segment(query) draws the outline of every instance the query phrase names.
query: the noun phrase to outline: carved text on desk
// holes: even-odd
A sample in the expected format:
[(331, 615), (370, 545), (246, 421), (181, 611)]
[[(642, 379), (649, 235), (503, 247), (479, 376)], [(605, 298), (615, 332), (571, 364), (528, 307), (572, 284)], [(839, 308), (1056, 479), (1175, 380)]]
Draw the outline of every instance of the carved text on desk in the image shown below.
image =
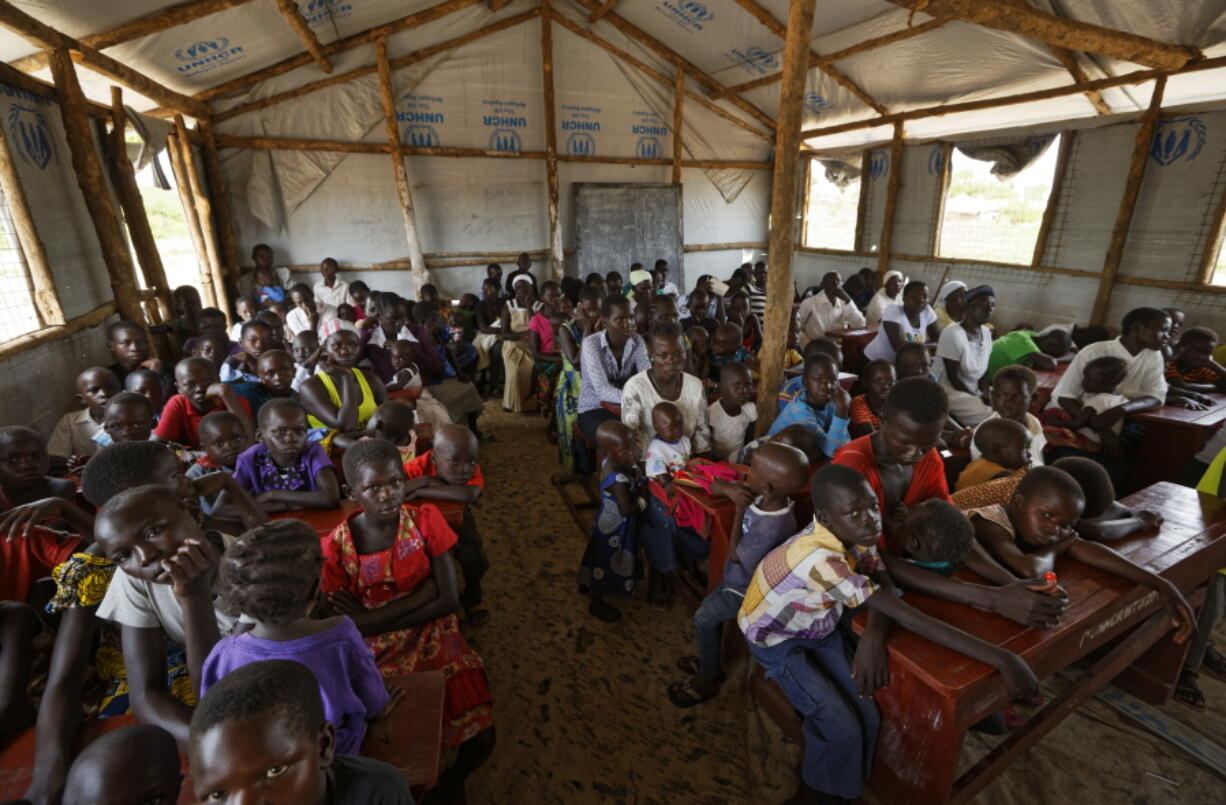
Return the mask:
[(1079, 644), (1079, 648), (1083, 648), (1086, 642), (1094, 640), (1117, 625), (1129, 619), (1138, 612), (1147, 608), (1157, 600), (1158, 596), (1157, 591), (1150, 591), (1139, 599), (1124, 607), (1101, 622), (1092, 626), (1083, 632)]

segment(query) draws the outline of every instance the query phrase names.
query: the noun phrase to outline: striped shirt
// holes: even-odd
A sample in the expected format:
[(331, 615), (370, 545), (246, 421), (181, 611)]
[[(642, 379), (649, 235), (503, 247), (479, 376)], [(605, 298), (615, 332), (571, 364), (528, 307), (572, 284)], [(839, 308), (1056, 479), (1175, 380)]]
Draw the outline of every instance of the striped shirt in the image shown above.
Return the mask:
[(1175, 361), (1169, 361), (1165, 370), (1165, 376), (1168, 380), (1181, 379), (1186, 382), (1200, 384), (1217, 384), (1221, 378), (1219, 374), (1211, 368), (1206, 366), (1201, 366), (1185, 371), (1181, 370)]
[(622, 401), (622, 390), (629, 378), (647, 369), (650, 365), (646, 344), (640, 335), (634, 334), (623, 344), (620, 365), (617, 361), (608, 342), (607, 331), (603, 330), (585, 337), (582, 342), (580, 363), (582, 378), (582, 383), (578, 405), (578, 413), (583, 413), (601, 407), (602, 402), (620, 405)]
[(865, 603), (879, 588), (869, 575), (885, 568), (875, 547), (846, 547), (826, 528), (813, 520), (806, 528), (766, 555), (753, 573), (738, 615), (738, 622), (748, 641), (756, 645), (769, 647), (791, 639), (817, 640), (826, 637), (835, 629), (845, 607), (855, 608)]

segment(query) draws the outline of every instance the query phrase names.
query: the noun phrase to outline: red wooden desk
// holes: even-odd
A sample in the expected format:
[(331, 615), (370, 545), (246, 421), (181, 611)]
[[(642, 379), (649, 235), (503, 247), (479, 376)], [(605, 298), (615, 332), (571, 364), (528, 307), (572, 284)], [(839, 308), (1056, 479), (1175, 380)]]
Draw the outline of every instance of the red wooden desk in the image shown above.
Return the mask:
[(392, 400), (405, 401), (415, 401), (421, 398), (424, 386), (417, 386), (388, 392), (387, 393), (388, 398)]
[(863, 351), (876, 336), (880, 325), (874, 325), (865, 328), (848, 330), (837, 330), (829, 332), (827, 336), (836, 338), (841, 344), (843, 356), (843, 369), (848, 372), (858, 372)]
[[(386, 719), (370, 726), (362, 747), (362, 755), (388, 763), (400, 771), (418, 796), (437, 782), (441, 758), (441, 732), (443, 716), (444, 674), (441, 670), (388, 678), (405, 690), (405, 696)], [(35, 730), (30, 728), (0, 754), (0, 800), (20, 799), (29, 785), (35, 756)], [(137, 723), (135, 716), (126, 715), (108, 719), (94, 719), (84, 722), (77, 741), (77, 751), (100, 736), (124, 726)], [(178, 803), (195, 803), (187, 758), (182, 757), (183, 784)]]
[[(858, 380), (858, 375), (850, 372), (840, 371), (838, 377), (840, 385), (846, 390), (850, 390)], [(784, 372), (785, 379), (802, 376), (803, 372), (804, 364), (800, 363), (790, 367), (785, 367)]]
[[(285, 512), (270, 515), (270, 519), (296, 519), (311, 525), (321, 536), (325, 536), (350, 515), (359, 509), (355, 501), (342, 499), (338, 508), (327, 510), (308, 509)], [(462, 521), (464, 504), (455, 501), (433, 500), (418, 500), (410, 502), (410, 506), (428, 503), (435, 505), (452, 526), (459, 525)]]
[[(1173, 689), (1187, 648), (1170, 640), (1170, 623), (1156, 593), (1072, 560), (1061, 559), (1056, 570), (1072, 604), (1059, 628), (1033, 631), (994, 614), (915, 593), (906, 593), (907, 603), (987, 641), (1019, 653), (1042, 680), (1101, 649), (1110, 649), (1074, 683), (960, 778), (954, 777), (963, 736), (968, 727), (1010, 703), (1001, 676), (988, 666), (894, 626), (890, 638), (891, 684), (874, 695), (883, 715), (870, 787), (882, 801), (892, 803), (967, 802), (1027, 748), (1037, 742), (1083, 701), (1131, 665), (1127, 680), (1134, 692), (1151, 703), (1164, 704)], [(1174, 484), (1162, 483), (1127, 497), (1124, 504), (1158, 510), (1166, 519), (1159, 532), (1147, 531), (1111, 545), (1136, 563), (1172, 581), (1189, 596), (1194, 608), (1203, 598), (1203, 585), (1212, 572), (1226, 565), (1226, 514), (1219, 500)], [(863, 626), (863, 615), (856, 622), (857, 631)]]
[(1038, 416), (1051, 400), (1052, 393), (1069, 366), (1069, 362), (1059, 363), (1054, 370), (1034, 371), (1038, 381), (1036, 387), (1030, 408), (1031, 412)]
[(1145, 425), (1145, 432), (1136, 462), (1132, 469), (1134, 474), (1133, 487), (1144, 487), (1160, 481), (1170, 481), (1180, 479), (1186, 464), (1205, 444), (1226, 419), (1226, 394), (1208, 394), (1217, 403), (1207, 411), (1196, 411), (1169, 405), (1151, 411), (1133, 415), (1132, 419)]

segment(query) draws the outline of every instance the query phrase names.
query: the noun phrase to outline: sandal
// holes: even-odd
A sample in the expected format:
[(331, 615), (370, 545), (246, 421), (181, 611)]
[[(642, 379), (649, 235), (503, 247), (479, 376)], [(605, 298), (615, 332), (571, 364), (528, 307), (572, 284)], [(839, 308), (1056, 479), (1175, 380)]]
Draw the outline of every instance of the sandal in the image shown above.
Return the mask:
[(1205, 698), (1196, 681), (1200, 675), (1195, 671), (1185, 668), (1181, 673), (1173, 695), (1175, 699), (1188, 705), (1199, 711), (1203, 711), (1206, 707)]
[(687, 655), (678, 659), (675, 664), (678, 669), (691, 676), (697, 676), (701, 675), (699, 667), (699, 658), (694, 655)]
[(670, 701), (674, 706), (683, 709), (689, 708), (707, 701), (718, 695), (718, 689), (707, 694), (701, 693), (694, 688), (690, 681), (671, 683), (667, 689), (667, 694)]
[(1223, 656), (1214, 646), (1213, 642), (1209, 642), (1201, 665), (1219, 678), (1226, 679), (1226, 656)]
[(478, 605), (466, 611), (466, 619), (470, 627), (478, 627), (484, 625), (491, 618), (491, 611), (485, 606)]

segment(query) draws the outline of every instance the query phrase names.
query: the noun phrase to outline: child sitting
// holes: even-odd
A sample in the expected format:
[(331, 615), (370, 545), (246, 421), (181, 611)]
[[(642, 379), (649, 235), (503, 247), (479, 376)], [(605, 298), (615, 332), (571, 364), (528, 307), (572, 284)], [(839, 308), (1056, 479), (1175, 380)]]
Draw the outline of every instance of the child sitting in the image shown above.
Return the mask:
[(852, 438), (871, 434), (880, 428), (882, 415), (886, 397), (896, 381), (894, 365), (886, 360), (874, 360), (868, 362), (862, 370), (859, 380), (865, 393), (853, 398), (849, 407), (850, 433)]
[(295, 371), (291, 386), (294, 392), (298, 392), (302, 383), (314, 374), (317, 363), (322, 353), (321, 343), (318, 334), (313, 331), (303, 331), (294, 337), (291, 344), (291, 353), (295, 363)]
[(448, 423), (435, 433), (432, 449), (406, 462), (403, 467), (408, 480), (405, 486), (405, 501), (454, 500), (464, 504), (463, 520), (455, 530), (457, 541), (452, 552), (459, 566), (465, 584), (461, 599), (470, 626), (482, 626), (490, 617), (490, 611), (483, 604), (482, 580), (490, 565), (478, 532), (472, 508), (484, 493), (485, 479), (478, 462), (479, 439), (467, 427)]
[(75, 499), (76, 488), (72, 480), (49, 477), (50, 459), (45, 440), (37, 431), (23, 426), (2, 426), (0, 430), (0, 490), (3, 494), (0, 510), (54, 496), (71, 502)]
[(297, 399), (297, 394), (292, 387), (295, 370), (293, 361), (288, 353), (279, 349), (270, 349), (261, 354), (257, 362), (259, 380), (255, 382), (243, 380), (230, 381), (229, 384), (241, 398), (247, 402), (254, 415), (258, 416), (259, 411), (265, 403), (272, 399)]
[(255, 622), (251, 631), (222, 638), (214, 645), (202, 667), (200, 689), (203, 696), (225, 676), (246, 665), (264, 660), (291, 659), (314, 671), (322, 698), (325, 717), (336, 729), (335, 752), (344, 755), (359, 754), (368, 721), (379, 719), (394, 703), (354, 622), (344, 615), (312, 620), (319, 588), (322, 559), (319, 537), (311, 526), (296, 520), (277, 520), (241, 535), (226, 552), (219, 569), (220, 591), (236, 611)]
[(1054, 459), (1080, 451), (1097, 452), (1113, 457), (1122, 456), (1122, 446), (1119, 439), (1128, 398), (1115, 392), (1128, 373), (1128, 366), (1124, 360), (1115, 356), (1104, 356), (1090, 361), (1083, 367), (1081, 385), (1082, 393), (1079, 398), (1061, 396), (1056, 400), (1061, 410), (1053, 410), (1049, 408), (1044, 420), (1047, 425), (1045, 435), (1051, 446), (1048, 457)]
[(201, 338), (216, 336), (220, 337), (224, 346), (223, 356), (239, 350), (238, 346), (228, 337), (225, 314), (217, 308), (210, 307), (202, 309), (197, 317), (197, 332), (196, 337), (188, 339), (183, 345), (183, 352), (194, 354)]
[(605, 601), (608, 596), (629, 597), (642, 577), (642, 567), (638, 559), (638, 533), (640, 517), (648, 506), (648, 492), (639, 468), (640, 452), (637, 436), (629, 427), (616, 420), (608, 420), (597, 428), (596, 439), (599, 450), (606, 458), (600, 470), (600, 504), (591, 528), (579, 571), (579, 591), (590, 596), (588, 613), (607, 623), (617, 622), (622, 612)]
[(1183, 332), (1172, 358), (1166, 365), (1165, 374), (1169, 387), (1168, 394), (1172, 393), (1192, 396), (1201, 393), (1226, 391), (1226, 368), (1212, 358), (1218, 342), (1216, 333), (1206, 328), (1194, 327)]
[(275, 330), (279, 328), (279, 324), (275, 327), (262, 318), (256, 318), (243, 324), (239, 344), (242, 349), (225, 360), (219, 370), (219, 376), (222, 381), (246, 380), (250, 382), (258, 382), (258, 359), (265, 350), (276, 348), (276, 340)]
[(365, 430), (336, 434), (332, 443), (340, 450), (346, 449), (357, 441), (367, 439), (380, 439), (395, 444), (405, 462), (416, 458), (416, 416), (410, 404), (395, 400), (390, 400), (380, 405), (370, 419)]
[(708, 407), (708, 422), (711, 432), (711, 451), (718, 460), (727, 460), (736, 455), (750, 439), (753, 426), (758, 416), (756, 405), (753, 400), (753, 382), (749, 368), (743, 363), (734, 362), (724, 364), (720, 371), (719, 399)]
[[(193, 480), (219, 472), (234, 473), (238, 456), (251, 446), (250, 442), (240, 420), (229, 411), (217, 411), (202, 418), (198, 429), (203, 453), (186, 471), (186, 478)], [(221, 511), (219, 495), (201, 495), (198, 500), (203, 513), (223, 517), (227, 514)]]
[(285, 303), (288, 298), (287, 290), (279, 284), (279, 280), (274, 269), (269, 266), (257, 265), (254, 274), (254, 283), (257, 289), (257, 298), (260, 308), (266, 308), (275, 303)]
[(195, 796), (198, 801), (302, 803), (306, 805), (356, 805), (361, 802), (383, 805), (412, 805), (413, 799), (405, 778), (396, 768), (376, 760), (336, 752), (337, 726), (327, 721), (319, 683), (309, 667), (291, 660), (265, 660), (248, 664), (221, 679), (192, 713), (190, 737), (190, 763)]
[(240, 397), (229, 384), (218, 382), (217, 372), (214, 366), (203, 358), (191, 357), (180, 361), (175, 368), (176, 393), (167, 401), (154, 432), (159, 437), (198, 450), (200, 446), (198, 428), (200, 420), (206, 415), (216, 410), (228, 410), (238, 416), (251, 436), (252, 411), (249, 403)]
[(107, 401), (122, 390), (119, 381), (113, 372), (103, 367), (92, 367), (80, 373), (76, 379), (76, 400), (85, 407), (78, 411), (69, 412), (61, 417), (54, 428), (48, 441), (47, 448), (51, 455), (68, 458), (74, 468), (98, 451), (99, 445), (93, 438), (102, 431), (104, 411)]
[(807, 429), (802, 425), (793, 425), (782, 429), (770, 437), (761, 437), (750, 442), (736, 454), (733, 464), (747, 466), (751, 464), (752, 456), (756, 450), (764, 444), (773, 443), (783, 444), (798, 449), (805, 455), (810, 467), (815, 469), (814, 465), (824, 460), (815, 434)]
[(239, 484), (251, 494), (266, 512), (291, 511), (297, 509), (333, 509), (339, 505), (340, 494), (336, 471), (327, 454), (318, 442), (308, 442), (307, 411), (297, 402), (289, 399), (272, 399), (261, 408), (258, 420), (257, 442), (236, 458), (234, 476)]
[(140, 368), (146, 368), (159, 372), (163, 371), (162, 361), (150, 357), (148, 335), (141, 325), (128, 321), (118, 321), (107, 327), (107, 346), (115, 360), (108, 368), (113, 372), (119, 382), (123, 382), (128, 374)]
[[(843, 362), (841, 347), (832, 339), (820, 336), (809, 341), (803, 349), (800, 364), (813, 354), (823, 353), (829, 355), (840, 368)], [(802, 364), (800, 374), (786, 379), (781, 386), (777, 399), (779, 412), (783, 410), (804, 388), (804, 373)]]
[(137, 393), (124, 391), (109, 400), (105, 408), (103, 429), (94, 439), (99, 448), (121, 442), (144, 441), (151, 439), (155, 422), (152, 405), (147, 398)]
[(710, 353), (710, 367), (707, 379), (718, 383), (719, 377), (719, 368), (726, 363), (737, 362), (743, 363), (756, 370), (758, 366), (757, 360), (753, 354), (741, 344), (741, 327), (729, 321), (717, 327), (712, 338)]
[(649, 479), (666, 487), (670, 486), (675, 472), (683, 468), (692, 454), (692, 446), (689, 437), (684, 434), (684, 420), (679, 408), (671, 402), (663, 401), (653, 406), (651, 414), (652, 426), (655, 432), (644, 453), (645, 472)]
[[(1046, 442), (1041, 421), (1029, 411), (1038, 380), (1032, 370), (1023, 366), (1006, 366), (998, 370), (991, 392), (992, 412), (984, 421), (1000, 418), (1010, 419), (1023, 425), (1030, 434), (1030, 453), (1034, 464), (1043, 464), (1042, 453), (1046, 446)], [(972, 435), (970, 448), (972, 459), (978, 459), (981, 455)]]
[[(1085, 506), (1076, 527), (1078, 533), (1082, 538), (1099, 542), (1111, 542), (1133, 534), (1141, 530), (1160, 527), (1164, 519), (1159, 513), (1144, 509), (1131, 509), (1117, 502), (1115, 488), (1107, 471), (1098, 463), (1085, 457), (1069, 456), (1058, 460), (1051, 465), (1060, 469), (1072, 476), (1082, 490), (1085, 500)], [(998, 501), (1003, 505), (1009, 501)]]
[(806, 488), (809, 477), (808, 463), (802, 451), (777, 443), (767, 443), (755, 451), (745, 481), (746, 493), (737, 501), (735, 520), (720, 588), (705, 598), (694, 615), (694, 629), (699, 652), (697, 657), (685, 657), (678, 664), (692, 675), (687, 682), (670, 684), (667, 696), (675, 706), (686, 709), (716, 696), (725, 677), (720, 666), (720, 643), (724, 623), (736, 617), (752, 574), (763, 557), (796, 532), (797, 525), (791, 496)]
[(203, 335), (193, 339), (193, 347), (189, 352), (190, 356), (200, 357), (210, 361), (220, 371), (221, 366), (230, 355), (230, 342), (222, 335)]
[(1139, 585), (1154, 589), (1169, 612), (1176, 629), (1174, 640), (1181, 645), (1192, 633), (1197, 619), (1182, 594), (1174, 584), (1133, 563), (1103, 544), (1087, 541), (1078, 536), (1076, 526), (1084, 511), (1085, 495), (1075, 479), (1063, 470), (1049, 466), (1032, 469), (1021, 481), (1009, 503), (972, 510), (968, 513), (975, 527), (977, 539), (997, 561), (1020, 578), (1038, 578), (1053, 570), (1056, 559), (1066, 556)]
[(61, 805), (95, 805), (99, 803), (174, 803), (178, 801), (182, 782), (179, 757), (174, 736), (162, 728), (148, 724), (131, 724), (102, 735), (83, 749), (67, 773)]
[(291, 337), (308, 330), (317, 331), (320, 324), (324, 319), (334, 317), (336, 312), (335, 308), (331, 306), (319, 307), (310, 288), (305, 283), (297, 283), (289, 289), (290, 307), (285, 318), (285, 326)]
[(688, 327), (685, 331), (685, 335), (690, 344), (688, 372), (704, 380), (709, 388), (713, 382), (707, 379), (711, 376), (710, 350), (711, 338), (711, 332), (703, 326), (694, 325)]
[(971, 461), (959, 475), (955, 487), (957, 491), (1007, 475), (1024, 473), (1031, 463), (1030, 444), (1030, 433), (1019, 423), (1010, 419), (997, 418), (983, 421), (976, 429), (974, 443), (980, 454), (980, 458)]
[[(870, 694), (888, 681), (887, 634), (891, 620), (932, 641), (992, 665), (1001, 672), (1013, 696), (1036, 692), (1039, 682), (1025, 662), (1015, 654), (971, 636), (912, 607), (899, 598), (875, 546), (882, 536), (877, 494), (864, 477), (850, 467), (829, 464), (813, 476), (810, 493), (815, 517), (803, 530), (766, 555), (752, 575), (737, 619), (754, 658), (764, 668), (766, 677), (777, 682), (804, 719), (804, 753), (799, 788), (792, 802), (818, 802), (830, 797), (859, 798), (863, 782), (871, 768), (880, 716)], [(867, 625), (853, 653), (838, 623), (845, 610), (862, 606), (870, 610)]]
[(349, 283), (349, 296), (353, 306), (357, 321), (365, 319), (368, 315), (366, 311), (368, 299), (371, 292), (367, 284), (360, 280), (356, 280)]
[(772, 435), (793, 424), (800, 424), (813, 431), (819, 442), (823, 454), (829, 457), (850, 441), (848, 417), (851, 399), (847, 391), (842, 388), (838, 378), (839, 370), (833, 358), (821, 351), (807, 357), (804, 364), (803, 390), (781, 411), (772, 424), (767, 435)]
[(153, 410), (155, 423), (160, 418), (166, 402), (167, 378), (160, 373), (145, 369), (141, 369), (129, 374), (123, 384), (125, 390), (142, 395), (150, 401)]
[(244, 297), (239, 298), (235, 304), (235, 311), (237, 319), (230, 328), (229, 333), (230, 340), (236, 343), (240, 342), (241, 338), (243, 325), (253, 320), (259, 312), (259, 302), (253, 297)]
[(931, 377), (931, 354), (923, 343), (908, 342), (899, 346), (895, 358), (895, 369), (897, 381), (911, 377)]

